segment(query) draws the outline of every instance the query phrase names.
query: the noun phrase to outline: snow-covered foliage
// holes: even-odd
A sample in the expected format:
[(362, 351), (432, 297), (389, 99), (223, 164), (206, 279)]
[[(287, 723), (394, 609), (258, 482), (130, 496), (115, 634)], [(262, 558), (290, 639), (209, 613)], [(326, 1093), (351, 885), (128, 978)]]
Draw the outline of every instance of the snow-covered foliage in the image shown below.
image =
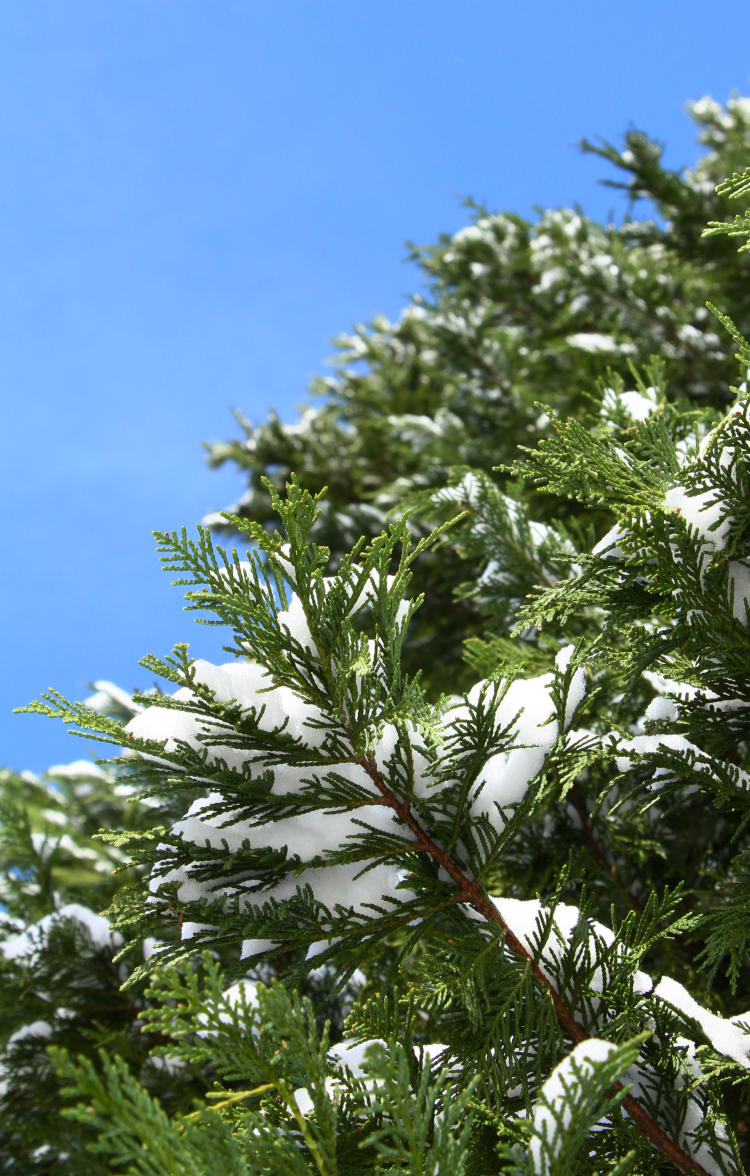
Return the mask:
[[(187, 587), (187, 605), (230, 633), (224, 661), (192, 660), (185, 644), (141, 664), (167, 686), (133, 698), (104, 680), (83, 704), (52, 693), (32, 706), (102, 738), (118, 756), (97, 766), (85, 760), (3, 780), (4, 904), (0, 972), (11, 996), (0, 1024), (0, 1168), (61, 1176), (98, 1176), (105, 1171), (352, 1176), (360, 1171), (553, 1176), (744, 1172), (750, 1104), (750, 746), (746, 730), (750, 697), (750, 427), (746, 387), (732, 388), (733, 365), (704, 301), (713, 295), (746, 330), (750, 314), (743, 262), (720, 229), (696, 252), (696, 232), (727, 208), (713, 186), (746, 155), (750, 130), (747, 102), (693, 105), (710, 154), (682, 177), (662, 170), (657, 147), (633, 131), (623, 151), (596, 149), (623, 172), (632, 198), (649, 195), (662, 219), (598, 226), (576, 210), (544, 211), (535, 223), (478, 208), (473, 224), (418, 255), (433, 285), (392, 324), (381, 318), (340, 340), (342, 366), (294, 426), (273, 419), (212, 455), (241, 462), (252, 476), (231, 525), (251, 550), (225, 553), (206, 532), (157, 535), (165, 566)], [(745, 377), (750, 351), (727, 319)], [(46, 1119), (64, 1102), (68, 1112), (53, 1133)]]
[[(565, 697), (563, 731), (567, 729), (584, 694), (584, 671), (579, 667), (565, 683), (573, 646), (559, 652), (554, 671), (532, 679), (477, 683), (464, 699), (449, 700), (434, 728), (431, 747), (425, 746), (413, 725), (401, 731), (392, 723), (385, 723), (364, 764), (352, 746), (346, 759), (326, 754), (325, 735), (334, 728), (335, 717), (284, 686), (275, 685), (264, 668), (247, 661), (215, 666), (201, 660), (190, 664), (191, 682), (207, 687), (215, 703), (237, 705), (243, 714), (256, 717), (263, 740), (277, 730), (296, 741), (303, 762), (273, 767), (270, 795), (302, 800), (302, 811), (261, 825), (241, 809), (228, 809), (219, 790), (197, 798), (171, 830), (175, 848), (164, 842), (151, 874), (150, 889), (156, 894), (165, 883), (175, 884), (175, 899), (183, 906), (224, 897), (248, 905), (258, 884), (227, 876), (226, 857), (263, 848), (294, 854), (294, 868), (270, 878), (263, 892), (277, 900), (292, 899), (299, 887), (310, 886), (315, 898), (324, 908), (347, 907), (361, 915), (384, 902), (396, 903), (405, 884), (403, 865), (397, 859), (364, 870), (358, 856), (349, 862), (337, 861), (338, 851), (349, 844), (355, 850), (362, 829), (376, 830), (398, 843), (410, 833), (373, 781), (371, 764), (385, 783), (398, 781), (402, 764), (410, 757), (413, 769), (408, 791), (416, 801), (450, 804), (460, 776), (446, 776), (433, 750), (438, 746), (444, 759), (461, 746), (464, 731), (479, 722), (485, 727), (485, 756), (473, 765), (473, 777), (461, 782), (468, 795), (463, 819), (471, 826), (483, 816), (497, 834), (543, 770), (546, 757), (561, 735), (553, 688)], [(130, 721), (124, 730), (130, 737), (163, 743), (165, 757), (184, 745), (204, 755), (207, 765), (222, 764), (241, 775), (245, 766), (257, 776), (270, 767), (263, 750), (221, 744), (222, 729), (234, 736), (231, 726), (213, 721), (194, 689), (182, 687), (169, 697), (192, 708), (185, 710), (154, 704)], [(310, 776), (314, 768), (329, 790), (344, 783), (359, 796), (359, 803), (347, 811), (314, 807)], [(298, 596), (278, 618), (282, 629), (303, 648), (315, 650)], [(172, 866), (187, 846), (206, 851), (185, 865)], [(182, 920), (182, 939), (191, 939), (202, 929), (199, 921)], [(243, 957), (268, 948), (267, 942), (244, 941)], [(382, 655), (373, 640), (369, 653), (374, 665)], [(212, 875), (207, 864), (211, 858), (217, 863)]]

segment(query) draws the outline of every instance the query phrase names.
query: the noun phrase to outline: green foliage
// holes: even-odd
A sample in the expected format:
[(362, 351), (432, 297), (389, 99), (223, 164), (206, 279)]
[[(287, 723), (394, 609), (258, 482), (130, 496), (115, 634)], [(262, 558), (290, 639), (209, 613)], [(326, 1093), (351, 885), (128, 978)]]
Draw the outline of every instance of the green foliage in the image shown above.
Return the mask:
[[(579, 418), (594, 394), (600, 403), (606, 387), (632, 388), (631, 364), (644, 373), (655, 358), (668, 368), (668, 400), (715, 411), (729, 403), (736, 370), (705, 304), (709, 299), (732, 317), (740, 334), (750, 334), (750, 304), (746, 259), (727, 238), (700, 239), (704, 227), (732, 210), (731, 193), (714, 190), (726, 175), (746, 166), (749, 132), (746, 100), (731, 100), (725, 109), (707, 98), (689, 108), (707, 151), (694, 168), (679, 174), (661, 166), (662, 148), (641, 132), (628, 132), (622, 150), (610, 144), (582, 146), (616, 168), (623, 179), (608, 182), (628, 193), (631, 207), (645, 200), (660, 220), (626, 218), (602, 226), (578, 210), (544, 210), (535, 221), (469, 204), (474, 223), (430, 247), (410, 247), (424, 287), (393, 323), (382, 316), (339, 337), (333, 375), (312, 383), (313, 402), (291, 426), (274, 417), (254, 425), (240, 416), (241, 437), (207, 447), (211, 464), (234, 463), (247, 480), (246, 491), (229, 512), (272, 526), (273, 514), (263, 479), (269, 476), (280, 493), (293, 471), (312, 494), (327, 486), (316, 535), (338, 557), (362, 535), (374, 536), (406, 500), (444, 489), (456, 467), (468, 468), (506, 488), (492, 468), (513, 463), (519, 445), (534, 445), (550, 431), (535, 405), (544, 400), (559, 416)], [(461, 667), (461, 644), (472, 637), (486, 637), (488, 613), (471, 589), (452, 605), (457, 586), (477, 584), (476, 548), (456, 531), (421, 563), (419, 588), (425, 595), (406, 654), (407, 666), (420, 665), (434, 691), (469, 687), (472, 673)], [(532, 496), (530, 517), (540, 525), (580, 516), (557, 500)], [(432, 521), (419, 510), (410, 525), (429, 530)], [(216, 514), (210, 523), (224, 529), (235, 524)]]
[(81, 1101), (65, 1113), (96, 1133), (92, 1151), (106, 1156), (115, 1170), (143, 1174), (221, 1171), (240, 1174), (262, 1172), (335, 1176), (360, 1171), (387, 1172), (406, 1166), (413, 1172), (464, 1171), (472, 1122), (467, 1112), (470, 1091), (447, 1106), (444, 1101), (445, 1074), (432, 1081), (429, 1065), (416, 1066), (401, 1044), (372, 1043), (365, 1065), (366, 1079), (357, 1079), (348, 1068), (333, 1067), (328, 1060), (326, 1034), (318, 1034), (313, 1008), (278, 985), (222, 990), (222, 977), (208, 954), (201, 973), (172, 971), (161, 976), (150, 995), (156, 1000), (145, 1020), (171, 1044), (159, 1050), (172, 1067), (205, 1065), (214, 1077), (204, 1103), (195, 1111), (170, 1119), (134, 1079), (122, 1061), (101, 1055), (99, 1067), (56, 1050), (52, 1057), (68, 1096)]
[[(436, 1087), (396, 1050), (378, 1072), (394, 1121), (374, 1141), (389, 1161), (413, 1164), (443, 1086), (452, 1090), (451, 1105), (470, 1105), (478, 1057), (496, 1098), (484, 1104), (506, 1124), (528, 1107), (572, 1034), (575, 1041), (604, 1032), (613, 1046), (664, 1020), (662, 1004), (647, 997), (654, 983), (638, 969), (643, 955), (664, 939), (691, 938), (700, 919), (677, 912), (673, 894), (623, 918), (610, 911), (611, 931), (592, 917), (612, 889), (595, 886), (587, 906), (552, 905), (546, 909), (525, 897), (488, 899), (487, 894), (529, 894), (510, 877), (514, 856), (526, 852), (525, 832), (543, 840), (546, 812), (558, 805), (570, 723), (583, 690), (582, 670), (572, 650), (543, 677), (482, 683), (463, 699), (429, 712), (417, 683), (401, 671), (399, 653), (414, 604), (404, 600), (412, 554), (408, 529), (399, 525), (341, 560), (335, 576), (323, 576), (328, 553), (309, 539), (317, 514), (313, 498), (292, 482), (288, 499), (278, 503), (286, 540), (258, 531), (259, 552), (245, 564), (214, 549), (206, 531), (194, 545), (184, 535), (159, 537), (169, 567), (190, 587), (189, 599), (232, 625), (236, 651), (252, 655), (243, 672), (256, 674), (250, 694), (237, 677), (229, 691), (181, 651), (164, 666), (179, 690), (169, 700), (159, 696), (120, 735), (131, 757), (144, 757), (172, 813), (201, 787), (203, 795), (176, 824), (140, 837), (151, 872), (150, 897), (113, 910), (116, 926), (143, 936), (178, 915), (182, 941), (150, 958), (163, 966), (202, 945), (221, 952), (244, 941), (243, 957), (282, 958), (288, 981), (308, 970), (311, 951), (349, 975), (353, 958), (378, 965), (378, 951), (392, 942), (402, 970), (413, 968), (416, 999), (435, 1031), (462, 1006), (475, 1010), (474, 1040), (445, 1043), (454, 1065)], [(252, 1088), (271, 1082), (289, 1109), (292, 1083), (310, 1088), (318, 1133), (304, 1144), (326, 1172), (338, 1147), (337, 1125), (314, 1100), (325, 1095), (325, 1044), (308, 1056), (303, 1045), (312, 1032), (311, 1010), (294, 1027), (272, 1003), (259, 1003), (266, 1016), (261, 1047), (237, 1020), (219, 1034), (225, 1011), (210, 964), (208, 987), (189, 974), (188, 988), (168, 987), (144, 1015), (152, 1030), (173, 1042), (191, 1042), (177, 1056), (197, 1074), (216, 1067), (223, 1079)], [(686, 1142), (679, 1127), (697, 1099), (691, 1086), (674, 1086), (665, 1105), (664, 1077), (677, 1066), (680, 1038), (668, 1017), (654, 1041), (644, 1045), (636, 1070), (642, 1114), (654, 1125), (668, 1113), (676, 1147)], [(745, 803), (738, 767), (726, 768), (699, 745), (670, 745), (668, 741), (635, 753), (652, 758), (659, 774), (688, 770), (729, 804)], [(87, 1061), (85, 1092), (106, 1110), (115, 1096), (136, 1120), (135, 1135), (155, 1132), (156, 1103), (140, 1100), (124, 1070), (107, 1067), (101, 1080)], [(432, 993), (442, 967), (419, 965), (424, 939), (451, 930), (462, 940), (465, 955), (458, 978)], [(729, 1126), (721, 1110), (721, 1080), (701, 1086), (701, 1115), (723, 1131), (700, 1142), (709, 1155), (722, 1155)], [(448, 1116), (433, 1162), (468, 1162), (471, 1127), (457, 1135)], [(52, 695), (49, 710), (111, 736), (109, 724)], [(301, 1069), (279, 1079), (272, 1065), (280, 1032)], [(603, 1105), (598, 1070), (581, 1094), (593, 1113)], [(319, 831), (306, 856), (295, 841), (315, 815)], [(283, 722), (263, 723), (281, 690), (289, 708)], [(540, 725), (520, 733), (519, 691)], [(580, 882), (560, 859), (557, 895)], [(494, 804), (484, 799), (495, 770), (507, 775)], [(495, 1013), (476, 1021), (491, 984), (497, 991)], [(403, 870), (399, 880), (375, 872), (391, 860)], [(509, 778), (523, 770), (523, 789), (507, 793)], [(558, 836), (546, 838), (548, 853), (570, 843)], [(326, 843), (325, 824), (339, 829), (339, 844)], [(730, 435), (734, 447), (744, 440), (733, 416)], [(492, 959), (491, 979), (474, 962)], [(655, 487), (640, 506), (653, 512)], [(651, 799), (635, 810), (647, 822)], [(247, 967), (230, 953), (234, 975)], [(622, 758), (630, 743), (623, 738), (614, 751)], [(390, 809), (386, 824), (374, 814)]]
[(508, 1153), (511, 1162), (506, 1171), (517, 1176), (533, 1176), (538, 1173), (572, 1176), (587, 1169), (612, 1176), (620, 1176), (633, 1171), (637, 1156), (636, 1148), (619, 1156), (607, 1156), (607, 1144), (613, 1145), (603, 1132), (604, 1146), (592, 1146), (596, 1137), (591, 1130), (602, 1121), (616, 1114), (627, 1092), (621, 1081), (638, 1057), (641, 1040), (637, 1038), (616, 1048), (598, 1049), (599, 1056), (589, 1057), (593, 1046), (605, 1046), (603, 1042), (590, 1042), (564, 1059), (543, 1086), (533, 1108), (533, 1114), (525, 1135), (526, 1153)]
[[(745, 210), (742, 214), (737, 214), (732, 222), (709, 222), (709, 226), (703, 233), (703, 237), (711, 237), (724, 236), (734, 238), (750, 238), (750, 214)], [(717, 193), (730, 199), (745, 199), (750, 192), (750, 168), (746, 168), (734, 174), (717, 187)], [(748, 251), (750, 243), (746, 241), (739, 249), (740, 253)]]
[(557, 1173), (657, 1176), (676, 1170), (736, 1176), (745, 1171), (750, 1104), (749, 883), (750, 428), (747, 393), (704, 305), (710, 295), (745, 367), (750, 361), (746, 263), (730, 237), (750, 234), (746, 221), (718, 224), (734, 194), (746, 195), (750, 107), (736, 98), (724, 109), (706, 99), (692, 107), (709, 153), (684, 175), (662, 169), (659, 149), (641, 133), (629, 133), (624, 150), (586, 145), (620, 170), (631, 201), (650, 198), (664, 224), (630, 219), (603, 227), (572, 211), (542, 212), (536, 222), (475, 208), (475, 224), (415, 255), (430, 284), (394, 325), (380, 319), (340, 340), (341, 367), (316, 389), (327, 399), (292, 427), (273, 419), (212, 453), (212, 461), (235, 460), (249, 475), (248, 495), (219, 521), (250, 547), (245, 553), (218, 548), (208, 530), (155, 535), (162, 559), (201, 621), (229, 629), (226, 664), (191, 659), (187, 644), (141, 664), (171, 692), (75, 703), (53, 691), (29, 706), (101, 739), (119, 754), (100, 768), (53, 769), (48, 780), (4, 778), (0, 820), (5, 922), (0, 969), (11, 998), (1, 1027), (6, 1080), (0, 1092), (0, 1170), (59, 1176), (176, 1173)]

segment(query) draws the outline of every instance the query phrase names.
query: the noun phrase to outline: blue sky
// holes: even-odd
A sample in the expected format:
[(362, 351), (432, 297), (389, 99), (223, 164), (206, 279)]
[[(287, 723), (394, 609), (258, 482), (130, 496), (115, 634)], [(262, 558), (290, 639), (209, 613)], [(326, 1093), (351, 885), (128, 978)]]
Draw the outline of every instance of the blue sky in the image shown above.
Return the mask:
[(194, 525), (207, 510), (223, 507), (243, 489), (235, 473), (207, 471), (199, 443), (233, 434), (232, 405), (257, 422), (272, 407), (291, 420), (311, 377), (324, 370), (332, 336), (380, 312), (396, 316), (417, 284), (417, 273), (403, 262), (405, 239), (425, 243), (466, 223), (463, 196), (530, 215), (532, 206), (580, 205), (596, 218), (621, 209), (616, 194), (596, 184), (607, 169), (574, 148), (581, 136), (613, 139), (633, 124), (665, 141), (670, 166), (690, 165), (698, 155), (684, 102), (708, 92), (719, 100), (748, 91), (748, 0), (727, 0), (717, 20), (708, 20), (703, 5), (668, 2), (450, 0), (385, 0), (377, 6), (341, 0), (199, 3), (192, 0), (38, 0), (0, 6), (0, 252), (0, 359), (4, 409), (2, 490), (8, 534), (0, 593), (4, 671), (0, 688), (0, 763), (35, 770), (97, 752), (52, 720), (10, 713), (50, 686), (81, 699), (94, 679), (110, 679), (129, 689), (153, 684), (137, 660), (187, 639), (195, 656), (219, 657), (218, 631), (197, 627), (156, 560), (151, 530)]

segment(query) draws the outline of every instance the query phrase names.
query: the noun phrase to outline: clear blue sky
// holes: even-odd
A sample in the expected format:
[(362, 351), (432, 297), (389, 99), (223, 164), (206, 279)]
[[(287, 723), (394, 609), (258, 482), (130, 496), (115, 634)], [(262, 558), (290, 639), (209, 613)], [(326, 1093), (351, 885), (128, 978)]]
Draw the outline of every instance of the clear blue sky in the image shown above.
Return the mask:
[(0, 763), (33, 770), (97, 752), (52, 720), (9, 713), (50, 686), (81, 699), (94, 679), (106, 677), (129, 689), (152, 685), (137, 659), (189, 639), (194, 655), (218, 656), (219, 632), (197, 627), (155, 557), (151, 530), (194, 525), (206, 510), (223, 507), (242, 491), (237, 475), (206, 470), (199, 442), (233, 434), (232, 405), (259, 421), (271, 405), (290, 420), (311, 376), (324, 370), (331, 336), (381, 311), (395, 317), (418, 280), (403, 260), (405, 239), (426, 243), (466, 222), (463, 195), (529, 215), (532, 206), (580, 205), (600, 219), (618, 205), (617, 195), (596, 185), (606, 169), (573, 146), (583, 135), (616, 139), (633, 123), (665, 141), (671, 166), (690, 164), (698, 154), (683, 103), (707, 92), (720, 99), (748, 91), (750, 10), (747, 0), (729, 0), (714, 12), (685, 0), (568, 0), (450, 0), (319, 1), (35, 0), (0, 6), (0, 251), (0, 361), (3, 395), (2, 499), (8, 532), (0, 591), (4, 671), (0, 688)]

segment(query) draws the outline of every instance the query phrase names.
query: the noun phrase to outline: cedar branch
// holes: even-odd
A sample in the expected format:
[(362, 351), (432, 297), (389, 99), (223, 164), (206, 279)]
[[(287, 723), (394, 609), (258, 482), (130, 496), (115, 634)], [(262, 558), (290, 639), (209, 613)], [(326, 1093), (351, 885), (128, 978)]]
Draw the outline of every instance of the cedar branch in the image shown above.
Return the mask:
[[(577, 1022), (573, 1014), (533, 957), (507, 925), (494, 905), (481, 889), (426, 832), (406, 802), (399, 800), (385, 782), (374, 759), (366, 755), (357, 759), (383, 798), (383, 803), (392, 808), (415, 836), (418, 844), (418, 852), (428, 853), (446, 872), (459, 888), (462, 898), (490, 922), (499, 925), (504, 933), (504, 941), (512, 952), (527, 961), (533, 974), (547, 989), (550, 994), (559, 1022), (569, 1037), (577, 1043), (587, 1040), (589, 1036)], [(637, 1124), (642, 1134), (682, 1172), (708, 1176), (707, 1170), (691, 1157), (669, 1136), (663, 1130), (632, 1095), (626, 1094), (622, 1102), (623, 1107)], [(612, 1091), (617, 1092), (623, 1091), (623, 1083), (613, 1083)]]

